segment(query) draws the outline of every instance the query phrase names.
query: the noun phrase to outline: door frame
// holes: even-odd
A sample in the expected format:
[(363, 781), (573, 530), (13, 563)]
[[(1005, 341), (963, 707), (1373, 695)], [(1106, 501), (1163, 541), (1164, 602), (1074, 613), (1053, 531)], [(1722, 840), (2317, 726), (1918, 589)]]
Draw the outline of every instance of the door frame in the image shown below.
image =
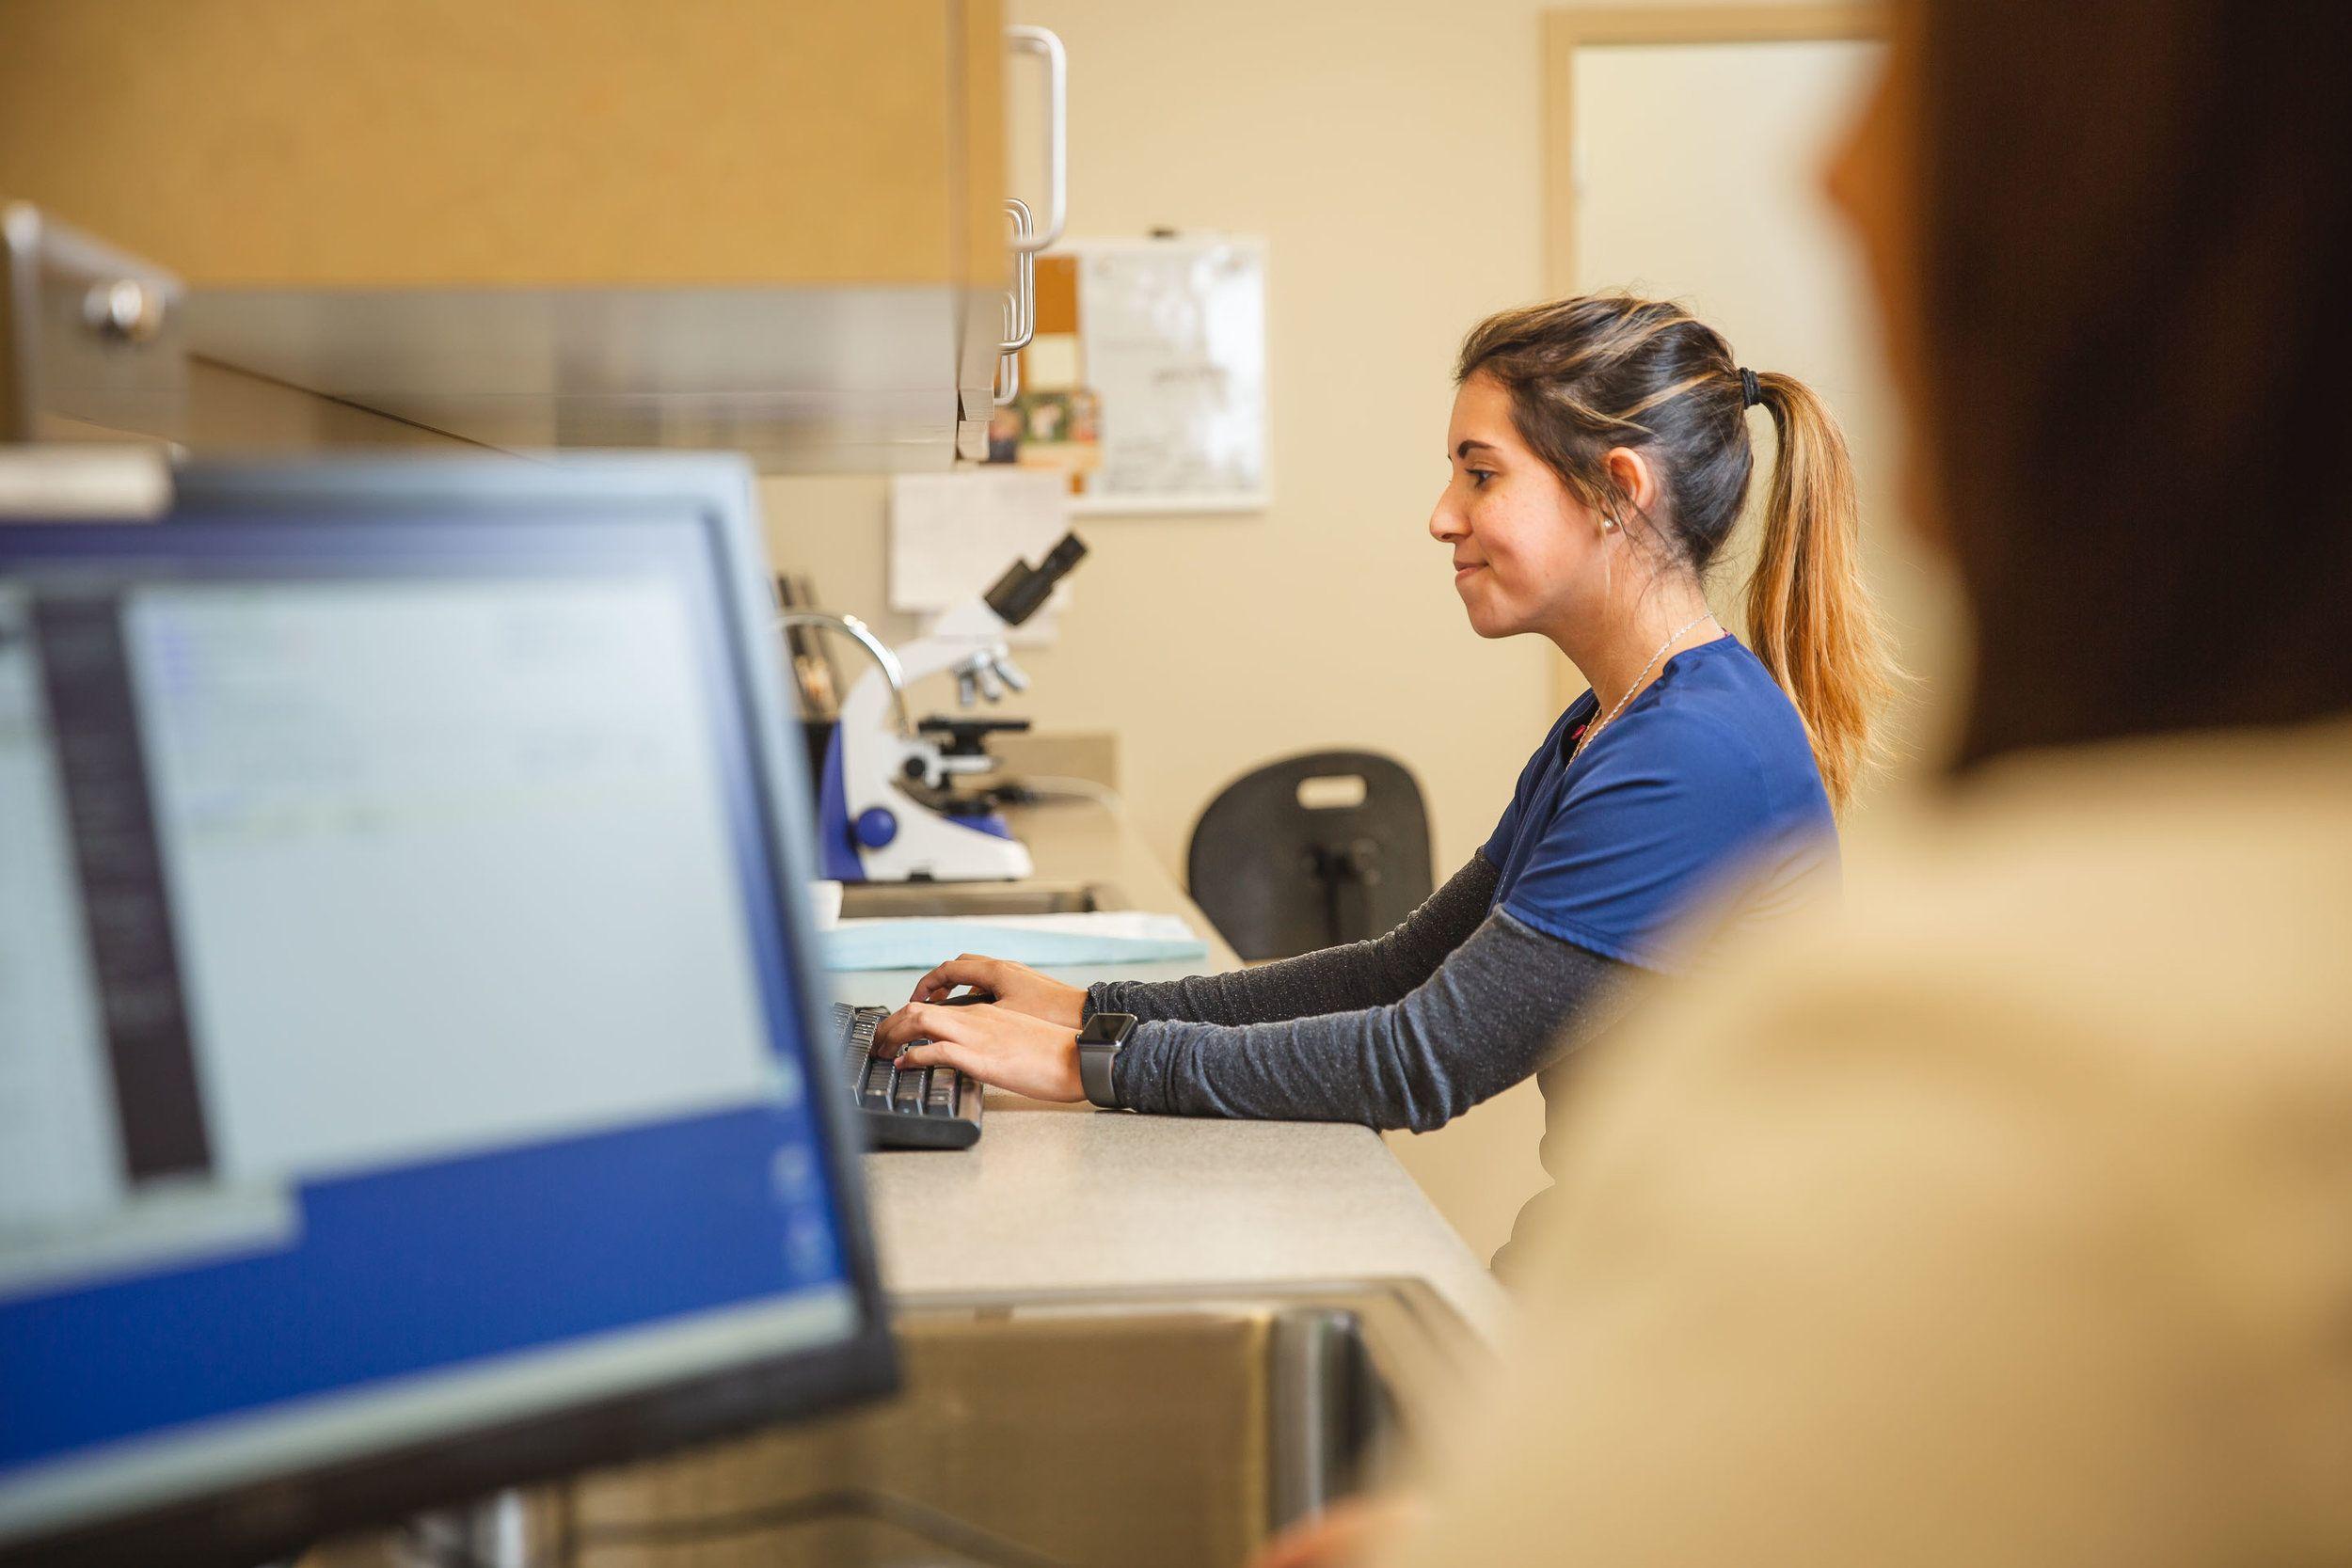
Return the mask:
[[(1581, 286), (1576, 275), (1577, 161), (1574, 141), (1574, 63), (1578, 50), (1589, 47), (1808, 41), (1883, 40), (1890, 28), (1885, 0), (1823, 0), (1820, 3), (1784, 4), (1764, 0), (1696, 5), (1558, 7), (1542, 12), (1543, 102), (1542, 106), (1543, 276), (1548, 298), (1576, 294)], [(1563, 706), (1586, 689), (1572, 663), (1555, 658), (1555, 694)]]

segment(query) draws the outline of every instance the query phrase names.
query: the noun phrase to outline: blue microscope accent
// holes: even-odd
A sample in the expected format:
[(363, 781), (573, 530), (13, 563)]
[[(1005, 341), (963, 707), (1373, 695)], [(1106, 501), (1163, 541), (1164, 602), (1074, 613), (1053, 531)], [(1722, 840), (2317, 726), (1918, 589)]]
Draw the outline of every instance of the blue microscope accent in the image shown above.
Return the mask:
[[(859, 850), (883, 848), (897, 839), (900, 826), (895, 814), (885, 807), (869, 807), (851, 820), (849, 813), (840, 727), (836, 724), (828, 741), (818, 794), (818, 829), (826, 879), (847, 882), (868, 881)], [(1010, 841), (1014, 835), (1002, 816), (993, 811), (975, 815), (954, 814), (946, 818), (959, 827)]]
[(852, 839), (847, 810), (841, 729), (836, 722), (828, 740), (818, 799), (818, 834), (822, 852), (823, 875), (828, 879), (847, 882), (866, 880)]

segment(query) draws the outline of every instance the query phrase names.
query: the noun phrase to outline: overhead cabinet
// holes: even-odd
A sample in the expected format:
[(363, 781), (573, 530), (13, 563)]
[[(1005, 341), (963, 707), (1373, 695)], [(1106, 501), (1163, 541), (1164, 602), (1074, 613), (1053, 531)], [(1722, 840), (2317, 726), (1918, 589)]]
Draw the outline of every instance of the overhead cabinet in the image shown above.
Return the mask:
[(985, 420), (1012, 276), (1003, 142), (1006, 37), (997, 0), (0, 0), (0, 193), (164, 270), (184, 286), (184, 345), (196, 357), (492, 445), (657, 443), (743, 446), (783, 467), (921, 467), (947, 461), (961, 421)]

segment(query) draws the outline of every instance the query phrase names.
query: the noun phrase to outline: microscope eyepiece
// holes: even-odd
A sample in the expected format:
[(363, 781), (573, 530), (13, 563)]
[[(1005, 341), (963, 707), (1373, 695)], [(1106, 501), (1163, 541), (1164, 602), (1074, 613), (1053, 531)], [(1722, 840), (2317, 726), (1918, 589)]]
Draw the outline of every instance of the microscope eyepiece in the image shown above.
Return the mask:
[(1085, 543), (1073, 531), (1065, 534), (1035, 568), (1017, 559), (982, 597), (989, 607), (1008, 626), (1021, 626), (1043, 605), (1056, 583), (1078, 563), (1088, 552)]

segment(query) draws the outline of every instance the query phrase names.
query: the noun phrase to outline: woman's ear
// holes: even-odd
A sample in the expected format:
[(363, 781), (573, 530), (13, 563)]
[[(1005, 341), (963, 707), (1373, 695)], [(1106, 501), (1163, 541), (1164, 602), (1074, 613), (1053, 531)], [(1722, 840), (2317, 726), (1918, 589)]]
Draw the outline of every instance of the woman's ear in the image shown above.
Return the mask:
[(1645, 515), (1653, 512), (1662, 491), (1660, 477), (1649, 459), (1641, 451), (1628, 447), (1616, 447), (1608, 451), (1602, 464), (1612, 486), (1618, 495), (1627, 499), (1634, 512)]

